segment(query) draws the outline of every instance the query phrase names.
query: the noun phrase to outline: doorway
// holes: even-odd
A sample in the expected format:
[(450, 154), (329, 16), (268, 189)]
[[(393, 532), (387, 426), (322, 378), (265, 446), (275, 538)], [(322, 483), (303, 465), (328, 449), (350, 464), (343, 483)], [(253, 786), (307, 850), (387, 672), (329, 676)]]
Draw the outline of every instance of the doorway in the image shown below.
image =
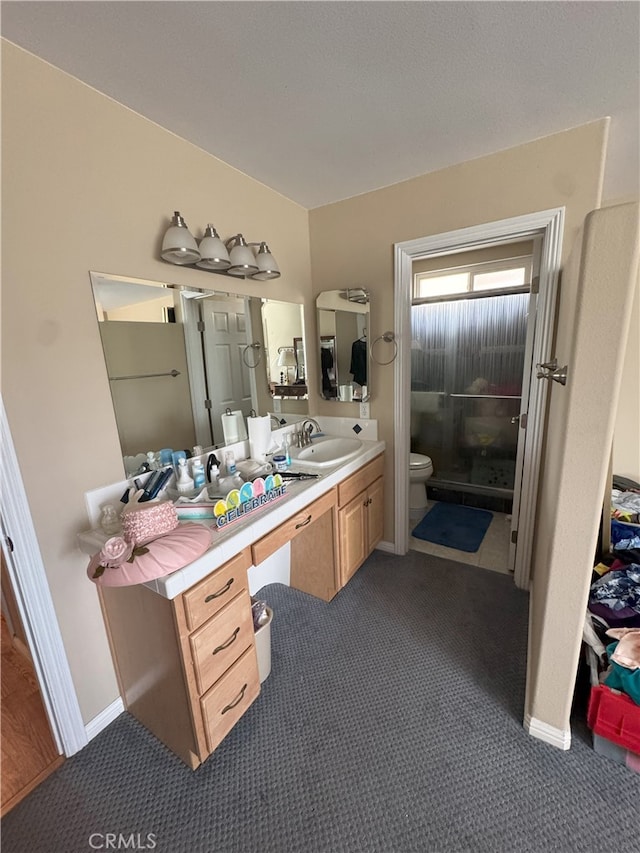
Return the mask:
[[(411, 313), (411, 385), (410, 404), (411, 478), (410, 501), (410, 549), (504, 573), (513, 572), (515, 553), (510, 548), (517, 461), (525, 435), (518, 422), (527, 409), (532, 336), (535, 325), (537, 298), (531, 287), (533, 269), (538, 267), (539, 240), (500, 245), (414, 262)], [(427, 459), (430, 475), (423, 486), (419, 463)]]
[(13, 594), (3, 552), (0, 550), (2, 586), (2, 614), (0, 619), (2, 703), (1, 747), (2, 767), (0, 816), (4, 816), (8, 812), (63, 763), (64, 757), (60, 755), (50, 728), (17, 603)]
[(512, 530), (513, 560), (515, 583), (522, 588), (528, 589), (539, 469), (541, 458), (543, 428), (548, 388), (539, 382), (531, 382), (531, 374), (536, 364), (547, 361), (551, 348), (561, 250), (564, 209), (560, 208), (395, 244), (395, 325), (399, 348), (395, 371), (395, 514), (396, 554), (406, 554), (409, 544), (409, 532), (407, 521), (409, 514), (410, 395), (411, 379), (411, 305), (414, 261), (428, 258), (442, 258), (453, 253), (527, 240), (540, 240), (539, 270), (534, 270), (531, 291), (537, 299), (536, 321), (531, 332), (530, 356), (526, 360), (532, 370), (524, 378), (522, 397), (528, 401), (527, 410), (520, 408), (518, 429), (522, 432), (515, 465)]

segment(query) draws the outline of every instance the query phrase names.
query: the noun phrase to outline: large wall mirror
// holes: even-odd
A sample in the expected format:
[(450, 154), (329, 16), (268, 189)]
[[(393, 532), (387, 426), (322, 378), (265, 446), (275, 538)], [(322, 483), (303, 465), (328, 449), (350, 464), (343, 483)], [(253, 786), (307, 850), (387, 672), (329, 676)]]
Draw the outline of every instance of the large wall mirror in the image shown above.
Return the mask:
[(309, 413), (305, 370), (303, 305), (265, 299), (93, 272), (90, 277), (126, 474), (135, 466), (130, 459), (148, 451), (191, 449), (196, 445), (208, 448), (227, 444), (222, 417), (227, 411), (266, 414), (276, 411), (303, 416)]
[(369, 354), (369, 310), (370, 302), (368, 290), (360, 288), (326, 291), (318, 295), (316, 302), (321, 374), (318, 385), (323, 398), (340, 402), (365, 401), (370, 399), (371, 390), (369, 378), (370, 371)]

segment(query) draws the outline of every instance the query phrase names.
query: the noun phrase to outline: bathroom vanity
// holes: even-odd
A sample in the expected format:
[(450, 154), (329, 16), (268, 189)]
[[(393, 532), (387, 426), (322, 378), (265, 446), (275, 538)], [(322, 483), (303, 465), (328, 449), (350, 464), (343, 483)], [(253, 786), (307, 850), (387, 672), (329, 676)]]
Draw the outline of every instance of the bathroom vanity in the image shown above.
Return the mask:
[[(257, 697), (260, 689), (249, 591), (284, 577), (273, 573), (273, 566), (286, 562), (289, 585), (329, 602), (350, 579), (383, 536), (383, 442), (365, 441), (358, 455), (339, 466), (324, 470), (320, 479), (291, 482), (285, 496), (263, 510), (214, 532), (213, 546), (205, 554), (182, 569), (144, 585), (98, 588), (123, 703), (126, 709), (194, 770), (205, 761)], [(99, 542), (95, 530), (79, 536), (80, 547), (88, 553), (94, 553)]]

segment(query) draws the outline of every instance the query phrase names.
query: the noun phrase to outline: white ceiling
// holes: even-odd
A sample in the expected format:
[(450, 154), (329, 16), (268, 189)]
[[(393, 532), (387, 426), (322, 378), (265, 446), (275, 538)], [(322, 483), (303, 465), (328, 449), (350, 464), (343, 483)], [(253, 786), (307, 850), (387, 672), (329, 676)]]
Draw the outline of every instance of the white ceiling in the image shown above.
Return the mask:
[(638, 192), (640, 3), (634, 2), (327, 2), (243, 2), (1, 2), (2, 35), (306, 207), (313, 208), (607, 116), (612, 116), (604, 198), (625, 197)]

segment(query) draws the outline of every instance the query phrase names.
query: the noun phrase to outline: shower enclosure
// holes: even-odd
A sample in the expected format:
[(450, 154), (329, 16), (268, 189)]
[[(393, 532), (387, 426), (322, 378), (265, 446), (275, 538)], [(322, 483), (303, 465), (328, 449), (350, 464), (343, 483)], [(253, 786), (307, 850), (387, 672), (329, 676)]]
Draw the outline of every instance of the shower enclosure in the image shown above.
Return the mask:
[(446, 491), (469, 497), (468, 502), (483, 505), (480, 496), (502, 499), (504, 511), (509, 511), (513, 495), (530, 292), (497, 295), (469, 295), (444, 301), (416, 300), (411, 309), (412, 340), (411, 351), (411, 450), (431, 457), (435, 472), (428, 485), (439, 492)]

